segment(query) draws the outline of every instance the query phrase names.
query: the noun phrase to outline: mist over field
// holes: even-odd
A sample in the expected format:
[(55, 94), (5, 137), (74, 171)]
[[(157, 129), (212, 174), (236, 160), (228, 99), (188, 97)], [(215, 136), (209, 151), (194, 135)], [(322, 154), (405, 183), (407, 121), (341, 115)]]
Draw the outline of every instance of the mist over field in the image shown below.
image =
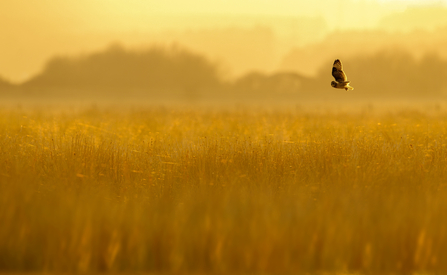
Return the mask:
[[(48, 93), (60, 95), (69, 94), (87, 95), (104, 94), (123, 96), (136, 93), (147, 98), (163, 95), (167, 98), (196, 100), (202, 98), (224, 97), (237, 101), (237, 97), (254, 94), (263, 97), (287, 96), (291, 99), (309, 98), (320, 99), (340, 91), (330, 88), (332, 62), (337, 58), (341, 59), (355, 93), (354, 98), (425, 97), (443, 98), (446, 92), (447, 46), (447, 8), (440, 4), (420, 4), (386, 3), (370, 1), (342, 1), (332, 4), (320, 2), (316, 4), (321, 10), (297, 3), (295, 15), (287, 10), (288, 3), (269, 13), (221, 13), (213, 15), (213, 6), (203, 5), (210, 10), (199, 14), (188, 12), (175, 15), (168, 10), (151, 13), (142, 19), (150, 28), (143, 28), (136, 18), (125, 20), (135, 9), (145, 9), (139, 2), (119, 7), (124, 11), (119, 15), (112, 12), (113, 5), (100, 13), (100, 6), (87, 5), (71, 11), (71, 16), (63, 20), (51, 13), (51, 4), (46, 2), (37, 6), (42, 13), (30, 13), (32, 5), (23, 7), (24, 3), (7, 1), (3, 5), (24, 18), (20, 28), (15, 31), (5, 29), (0, 32), (7, 38), (1, 46), (0, 85), (2, 95), (13, 89), (13, 95)], [(104, 19), (103, 25), (92, 19), (90, 27), (81, 23), (76, 33), (70, 25), (80, 15), (88, 11)], [(28, 47), (24, 48), (26, 41), (39, 33), (48, 39), (37, 39)], [(124, 21), (120, 29), (108, 21), (113, 17)], [(15, 19), (3, 9), (5, 23)], [(332, 14), (331, 9), (340, 14), (338, 19)], [(70, 47), (61, 43), (60, 39), (70, 43)], [(60, 24), (49, 25), (52, 19)], [(18, 71), (29, 72), (26, 77)], [(244, 4), (237, 9), (246, 9)], [(259, 10), (269, 6), (258, 6)]]
[[(303, 68), (276, 71), (271, 73), (252, 71), (237, 77), (232, 78), (225, 75), (225, 70), (218, 62), (209, 60), (204, 56), (177, 46), (164, 47), (156, 46), (138, 50), (126, 49), (119, 45), (113, 45), (102, 51), (71, 57), (58, 56), (48, 61), (41, 73), (20, 84), (13, 84), (3, 79), (0, 85), (3, 95), (23, 97), (27, 94), (63, 96), (75, 94), (82, 98), (90, 95), (124, 97), (130, 94), (136, 93), (146, 100), (155, 97), (178, 99), (225, 98), (237, 101), (239, 96), (255, 95), (259, 98), (287, 97), (293, 99), (307, 98), (316, 100), (345, 91), (333, 90), (330, 86), (332, 64), (333, 60), (327, 59), (314, 75), (298, 72)], [(383, 47), (366, 54), (355, 54), (343, 60), (345, 71), (356, 90), (348, 93), (359, 99), (387, 99), (392, 98), (403, 99), (426, 98), (443, 99), (447, 94), (447, 61), (442, 58), (440, 53), (432, 51), (422, 54), (418, 58), (405, 48), (395, 47)], [(301, 57), (291, 54), (291, 58), (299, 61)]]
[(236, 95), (256, 94), (260, 97), (288, 96), (292, 98), (304, 97), (318, 99), (337, 92), (330, 87), (332, 62), (337, 58), (342, 60), (345, 70), (358, 98), (372, 98), (395, 97), (399, 98), (428, 97), (442, 98), (446, 96), (447, 76), (447, 57), (444, 50), (447, 46), (447, 27), (440, 26), (434, 29), (394, 30), (339, 30), (330, 32), (317, 42), (289, 48), (282, 56), (275, 57), (278, 43), (273, 30), (267, 27), (217, 29), (204, 32), (185, 33), (175, 44), (157, 44), (135, 47), (116, 42), (98, 50), (68, 55), (55, 55), (47, 60), (40, 71), (22, 82), (12, 83), (4, 76), (0, 86), (2, 93), (22, 95), (30, 90), (34, 94), (51, 92), (60, 96), (75, 91), (79, 95), (106, 94), (121, 96), (137, 91), (140, 96), (150, 99), (152, 95), (179, 98), (187, 97), (197, 99), (201, 98), (226, 97), (237, 101)]

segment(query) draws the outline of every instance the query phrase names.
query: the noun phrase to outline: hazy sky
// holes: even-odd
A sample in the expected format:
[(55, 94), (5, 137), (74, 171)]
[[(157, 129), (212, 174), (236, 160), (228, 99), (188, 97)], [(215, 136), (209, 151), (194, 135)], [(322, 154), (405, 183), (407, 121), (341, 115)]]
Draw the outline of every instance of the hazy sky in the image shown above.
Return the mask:
[[(156, 38), (153, 34), (169, 31), (185, 31), (240, 26), (247, 27), (251, 24), (256, 25), (273, 22), (280, 17), (297, 18), (302, 16), (321, 18), (325, 21), (327, 30), (373, 28), (382, 17), (394, 12), (404, 11), (407, 6), (424, 5), (444, 6), (446, 1), (360, 0), (254, 0), (162, 0), (40, 0), (36, 1), (24, 0), (0, 0), (0, 76), (16, 82), (22, 81), (37, 73), (48, 59), (56, 54), (76, 54), (101, 49), (113, 42), (121, 42), (126, 45), (140, 45), (153, 43)], [(270, 18), (267, 22), (261, 18)]]

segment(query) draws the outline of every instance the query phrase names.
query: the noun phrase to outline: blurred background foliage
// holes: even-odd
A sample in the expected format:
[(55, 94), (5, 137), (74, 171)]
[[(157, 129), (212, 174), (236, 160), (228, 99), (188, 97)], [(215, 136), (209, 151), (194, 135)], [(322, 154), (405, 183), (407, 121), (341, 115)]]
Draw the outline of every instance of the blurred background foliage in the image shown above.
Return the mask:
[[(234, 12), (226, 11), (219, 14), (214, 11), (218, 6), (202, 6), (212, 9), (201, 14), (186, 12), (174, 16), (171, 10), (152, 14), (143, 6), (113, 4), (108, 11), (91, 4), (73, 11), (72, 17), (62, 19), (48, 12), (57, 5), (53, 3), (33, 4), (41, 8), (31, 21), (24, 2), (4, 2), (17, 16), (12, 18), (11, 13), (3, 12), (0, 23), (14, 23), (17, 18), (25, 18), (16, 31), (1, 30), (0, 35), (6, 38), (0, 48), (0, 95), (62, 95), (110, 95), (122, 97), (132, 93), (147, 97), (158, 96), (181, 99), (222, 98), (234, 99), (241, 96), (264, 98), (274, 98), (279, 95), (289, 97), (302, 97), (318, 99), (344, 91), (331, 88), (331, 69), (334, 59), (342, 59), (347, 74), (357, 98), (404, 98), (433, 97), (439, 99), (447, 94), (447, 8), (442, 3), (408, 4), (388, 2), (346, 0), (330, 2), (318, 1), (312, 4), (294, 3), (302, 9), (286, 11), (290, 4), (285, 2), (283, 10), (272, 10), (264, 16), (257, 13), (239, 14), (235, 11), (244, 7), (227, 3)], [(89, 26), (76, 21), (82, 16), (101, 15), (120, 8), (120, 21), (123, 25), (119, 28), (105, 17), (91, 18)], [(138, 8), (148, 16), (135, 21), (126, 21), (126, 13)], [(23, 47), (26, 43), (32, 40), (34, 47)], [(267, 6), (260, 5), (253, 8), (269, 10)], [(312, 7), (319, 7), (320, 14), (313, 11)], [(79, 29), (73, 30), (74, 23), (79, 24)], [(103, 26), (97, 22), (100, 18), (104, 19)]]
[[(55, 89), (60, 95), (69, 90), (78, 90), (80, 94), (105, 91), (121, 95), (133, 90), (137, 90), (146, 95), (162, 93), (169, 95), (180, 93), (203, 95), (215, 95), (219, 93), (227, 93), (269, 95), (281, 94), (294, 95), (311, 95), (318, 96), (326, 92), (336, 92), (330, 86), (332, 64), (333, 60), (329, 58), (313, 77), (290, 70), (268, 73), (253, 71), (231, 80), (225, 76), (225, 71), (219, 63), (211, 61), (202, 55), (175, 46), (169, 47), (153, 47), (143, 50), (129, 50), (119, 45), (113, 45), (105, 50), (75, 57), (55, 57), (48, 61), (43, 71), (24, 83), (16, 84), (0, 79), (0, 89), (5, 91), (14, 90), (18, 92)], [(400, 97), (413, 96), (444, 96), (447, 91), (447, 61), (435, 52), (429, 52), (418, 58), (404, 49), (395, 47), (368, 54), (357, 54), (342, 60), (345, 71), (355, 91), (365, 96), (395, 96)]]

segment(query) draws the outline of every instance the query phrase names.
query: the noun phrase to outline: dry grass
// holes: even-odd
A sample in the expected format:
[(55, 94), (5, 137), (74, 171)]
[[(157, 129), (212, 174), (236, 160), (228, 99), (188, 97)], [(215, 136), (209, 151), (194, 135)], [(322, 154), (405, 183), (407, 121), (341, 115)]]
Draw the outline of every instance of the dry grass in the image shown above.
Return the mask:
[(358, 112), (309, 112), (297, 110), (181, 110), (177, 109), (121, 110), (91, 108), (83, 111), (65, 111), (57, 114), (42, 110), (0, 110), (0, 271), (67, 272), (110, 272), (244, 273), (350, 272), (377, 273), (447, 272), (447, 111), (426, 112), (405, 110), (390, 113)]

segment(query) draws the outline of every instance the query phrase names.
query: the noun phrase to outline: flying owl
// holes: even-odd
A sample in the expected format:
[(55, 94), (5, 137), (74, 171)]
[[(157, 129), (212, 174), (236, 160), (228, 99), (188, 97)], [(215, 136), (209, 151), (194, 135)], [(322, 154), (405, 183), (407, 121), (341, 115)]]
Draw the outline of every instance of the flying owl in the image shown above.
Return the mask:
[(333, 64), (332, 73), (332, 74), (335, 79), (336, 80), (331, 82), (331, 86), (335, 88), (348, 90), (349, 89), (353, 90), (354, 88), (349, 85), (350, 81), (347, 80), (347, 77), (343, 70), (342, 62), (338, 59), (336, 59)]

